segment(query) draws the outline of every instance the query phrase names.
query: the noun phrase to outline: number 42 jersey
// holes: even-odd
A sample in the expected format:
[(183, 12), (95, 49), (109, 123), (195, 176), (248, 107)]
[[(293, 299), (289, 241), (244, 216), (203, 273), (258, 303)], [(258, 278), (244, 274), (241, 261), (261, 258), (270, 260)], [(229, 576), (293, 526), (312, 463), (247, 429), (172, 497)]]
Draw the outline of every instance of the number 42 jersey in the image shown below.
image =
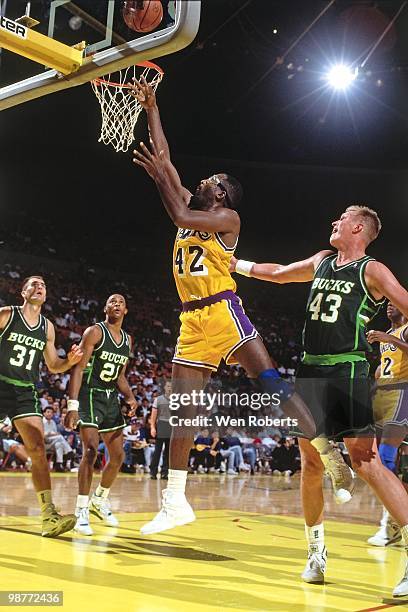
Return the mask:
[(117, 380), (123, 367), (127, 365), (130, 356), (131, 348), (130, 336), (121, 329), (121, 340), (119, 344), (116, 343), (105, 322), (95, 324), (99, 326), (102, 332), (102, 339), (94, 349), (93, 353), (89, 362), (84, 370), (82, 386), (86, 386), (102, 390), (115, 389)]
[(236, 292), (236, 284), (229, 272), (229, 265), (236, 246), (228, 247), (223, 241), (221, 236), (217, 233), (211, 233), (185, 229), (179, 229), (175, 241), (173, 255), (173, 272), (178, 293), (182, 302), (186, 302), (203, 298), (228, 290)]
[(365, 353), (372, 350), (366, 338), (366, 326), (377, 313), (386, 300), (376, 301), (370, 294), (365, 283), (364, 274), (367, 263), (374, 260), (369, 255), (342, 266), (336, 264), (337, 255), (333, 254), (323, 259), (315, 273), (307, 305), (306, 319), (303, 334), (303, 346), (305, 351), (304, 362), (311, 362), (314, 355), (322, 358), (320, 365), (330, 365), (330, 358), (340, 354), (360, 354), (361, 359), (365, 358)]

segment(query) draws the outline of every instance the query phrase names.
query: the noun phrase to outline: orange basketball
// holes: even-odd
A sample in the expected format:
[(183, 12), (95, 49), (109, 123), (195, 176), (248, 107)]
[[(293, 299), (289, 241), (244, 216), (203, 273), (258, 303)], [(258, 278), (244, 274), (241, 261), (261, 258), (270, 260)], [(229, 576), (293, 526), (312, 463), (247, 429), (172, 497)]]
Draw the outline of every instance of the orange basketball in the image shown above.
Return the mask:
[(142, 33), (147, 33), (153, 31), (161, 22), (163, 18), (163, 8), (160, 0), (134, 0), (132, 1), (125, 1), (123, 8), (123, 17), (126, 24), (130, 29)]

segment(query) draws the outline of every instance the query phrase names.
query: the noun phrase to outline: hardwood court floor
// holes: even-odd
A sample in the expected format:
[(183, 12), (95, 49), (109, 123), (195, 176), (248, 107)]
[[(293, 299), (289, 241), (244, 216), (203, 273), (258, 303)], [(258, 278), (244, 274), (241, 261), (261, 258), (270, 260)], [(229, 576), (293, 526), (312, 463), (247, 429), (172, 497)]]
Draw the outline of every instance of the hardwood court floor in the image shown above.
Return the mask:
[[(39, 536), (38, 510), (29, 475), (0, 474), (0, 590), (63, 590), (65, 611), (123, 611), (129, 612), (184, 611), (300, 611), (321, 612), (382, 610), (399, 604), (400, 609), (408, 609), (408, 602), (391, 599), (392, 588), (402, 575), (406, 557), (400, 547), (384, 549), (371, 547), (365, 543), (380, 516), (380, 506), (362, 483), (350, 504), (340, 507), (331, 504), (329, 489), (327, 495), (330, 520), (325, 523), (330, 558), (325, 587), (302, 583), (299, 578), (305, 562), (304, 529), (299, 507), (298, 478), (289, 482), (269, 476), (242, 477), (194, 476), (189, 479), (188, 496), (199, 518), (195, 523), (153, 536), (141, 536), (138, 530), (157, 508), (161, 489), (161, 481), (152, 481), (146, 476), (120, 476), (112, 489), (112, 506), (120, 521), (120, 528), (108, 528), (92, 519), (95, 535), (89, 538), (70, 533), (53, 540)], [(74, 509), (76, 491), (76, 474), (53, 476), (55, 499), (65, 513)]]

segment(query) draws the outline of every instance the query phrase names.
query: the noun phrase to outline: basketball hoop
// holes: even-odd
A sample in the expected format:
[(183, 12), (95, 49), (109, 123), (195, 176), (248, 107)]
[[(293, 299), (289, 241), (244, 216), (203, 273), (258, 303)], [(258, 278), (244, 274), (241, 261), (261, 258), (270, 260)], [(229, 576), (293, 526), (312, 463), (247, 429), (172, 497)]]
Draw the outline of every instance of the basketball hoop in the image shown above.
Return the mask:
[(140, 102), (131, 94), (129, 84), (134, 77), (138, 80), (143, 76), (155, 92), (165, 73), (159, 66), (151, 62), (144, 62), (116, 72), (114, 81), (111, 74), (95, 79), (91, 81), (92, 88), (100, 104), (102, 115), (102, 126), (99, 141), (107, 145), (111, 144), (117, 152), (121, 151), (126, 152), (134, 140), (134, 129), (142, 109)]

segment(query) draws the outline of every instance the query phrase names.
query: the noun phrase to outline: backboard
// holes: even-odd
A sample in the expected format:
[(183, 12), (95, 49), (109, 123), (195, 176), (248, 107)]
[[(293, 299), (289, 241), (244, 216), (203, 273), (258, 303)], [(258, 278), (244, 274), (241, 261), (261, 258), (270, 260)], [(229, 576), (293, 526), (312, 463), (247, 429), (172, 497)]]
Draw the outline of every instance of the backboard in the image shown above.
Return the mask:
[(83, 84), (96, 78), (134, 64), (153, 59), (178, 51), (191, 43), (197, 33), (200, 20), (201, 0), (162, 0), (163, 20), (153, 32), (146, 34), (137, 33), (126, 25), (123, 15), (123, 0), (34, 0), (28, 3), (24, 0), (0, 0), (0, 110), (67, 88)]

